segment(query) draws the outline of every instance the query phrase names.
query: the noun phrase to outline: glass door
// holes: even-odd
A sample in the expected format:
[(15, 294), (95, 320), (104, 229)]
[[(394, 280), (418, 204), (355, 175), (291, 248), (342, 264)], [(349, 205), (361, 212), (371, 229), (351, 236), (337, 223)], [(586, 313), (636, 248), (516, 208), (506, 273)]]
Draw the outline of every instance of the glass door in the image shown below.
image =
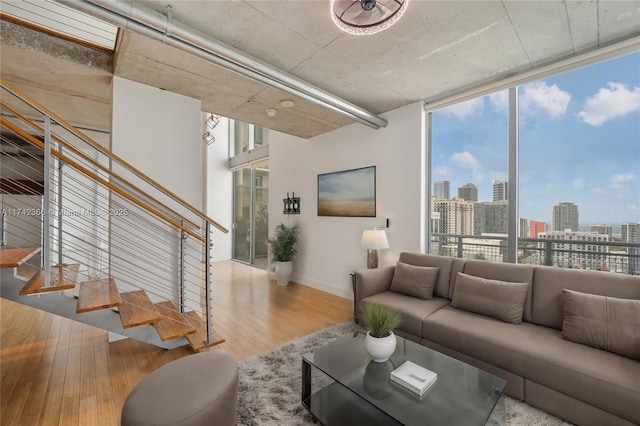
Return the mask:
[(268, 165), (265, 163), (241, 169), (234, 172), (234, 219), (233, 258), (256, 266), (265, 269), (267, 268), (268, 246)]

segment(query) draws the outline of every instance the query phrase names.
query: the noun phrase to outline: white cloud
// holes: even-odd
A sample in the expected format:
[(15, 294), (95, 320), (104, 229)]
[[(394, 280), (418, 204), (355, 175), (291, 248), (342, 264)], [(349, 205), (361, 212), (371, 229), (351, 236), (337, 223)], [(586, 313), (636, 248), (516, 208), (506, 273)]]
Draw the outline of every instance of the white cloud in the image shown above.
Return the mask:
[(640, 87), (635, 87), (632, 91), (625, 84), (609, 82), (606, 88), (602, 88), (593, 96), (587, 97), (582, 110), (577, 114), (584, 122), (593, 126), (599, 126), (609, 120), (614, 118), (619, 117), (640, 109)]
[(637, 212), (640, 211), (640, 207), (638, 205), (632, 204), (628, 206), (628, 209), (633, 212)]
[(508, 90), (501, 90), (503, 91), (496, 92), (489, 95), (490, 101), (498, 111), (506, 111), (508, 108)]
[(467, 169), (476, 170), (479, 165), (478, 161), (472, 154), (467, 151), (455, 153), (451, 156), (451, 161), (455, 164), (459, 166)]
[(442, 110), (442, 111), (455, 116), (460, 119), (465, 119), (472, 116), (477, 115), (481, 112), (484, 106), (484, 102), (483, 98), (477, 98), (467, 101), (463, 102), (453, 105)]
[(609, 179), (609, 186), (617, 191), (623, 191), (627, 189), (629, 185), (633, 184), (637, 180), (637, 176), (632, 173), (626, 173), (624, 174), (617, 174), (613, 176)]
[(435, 168), (433, 172), (435, 175), (442, 176), (449, 176), (451, 171), (450, 170), (448, 167), (444, 166), (440, 166), (440, 167)]
[(585, 182), (584, 179), (579, 178), (575, 178), (571, 183), (571, 185), (574, 190), (578, 190), (584, 187)]
[(534, 115), (539, 114), (545, 114), (552, 118), (559, 118), (565, 114), (571, 98), (571, 94), (562, 90), (555, 85), (549, 86), (543, 80), (523, 85), (523, 91), (519, 98), (520, 108), (522, 112)]

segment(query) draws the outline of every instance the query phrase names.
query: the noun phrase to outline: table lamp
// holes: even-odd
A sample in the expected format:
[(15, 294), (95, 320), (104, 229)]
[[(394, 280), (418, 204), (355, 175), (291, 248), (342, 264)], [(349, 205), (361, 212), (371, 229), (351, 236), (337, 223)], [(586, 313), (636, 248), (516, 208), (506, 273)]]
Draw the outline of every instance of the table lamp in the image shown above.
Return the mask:
[(379, 253), (380, 249), (385, 249), (389, 248), (389, 245), (385, 231), (382, 229), (373, 229), (371, 230), (364, 230), (362, 236), (361, 243), (361, 247), (367, 249), (367, 268), (370, 269), (377, 268), (379, 261)]

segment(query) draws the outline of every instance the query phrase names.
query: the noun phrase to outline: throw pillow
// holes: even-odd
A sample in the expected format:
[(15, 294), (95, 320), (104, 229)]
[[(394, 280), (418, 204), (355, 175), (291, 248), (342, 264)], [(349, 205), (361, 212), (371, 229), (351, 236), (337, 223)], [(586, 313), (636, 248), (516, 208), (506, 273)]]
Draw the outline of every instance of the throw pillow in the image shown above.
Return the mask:
[(431, 299), (433, 296), (433, 290), (436, 280), (439, 268), (437, 267), (426, 267), (397, 262), (391, 283), (390, 290), (394, 292), (401, 293), (423, 299)]
[(520, 324), (522, 320), (523, 311), (529, 283), (520, 283), (495, 280), (469, 275), (462, 273), (458, 273), (451, 306), (460, 309), (492, 317), (509, 323)]
[(584, 293), (571, 290), (562, 289), (563, 311), (562, 337), (568, 340), (612, 352), (640, 361), (640, 300), (624, 299)]

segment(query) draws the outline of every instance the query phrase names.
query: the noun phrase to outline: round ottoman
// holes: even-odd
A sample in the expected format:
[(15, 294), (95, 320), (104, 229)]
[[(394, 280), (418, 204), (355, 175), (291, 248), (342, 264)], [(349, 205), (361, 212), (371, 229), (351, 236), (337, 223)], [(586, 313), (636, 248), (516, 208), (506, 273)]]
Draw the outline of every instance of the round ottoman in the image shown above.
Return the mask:
[(141, 425), (185, 425), (235, 425), (238, 390), (238, 364), (231, 355), (223, 352), (214, 351), (195, 354), (170, 362), (147, 376), (133, 389), (127, 398), (122, 410), (121, 424), (126, 426)]

